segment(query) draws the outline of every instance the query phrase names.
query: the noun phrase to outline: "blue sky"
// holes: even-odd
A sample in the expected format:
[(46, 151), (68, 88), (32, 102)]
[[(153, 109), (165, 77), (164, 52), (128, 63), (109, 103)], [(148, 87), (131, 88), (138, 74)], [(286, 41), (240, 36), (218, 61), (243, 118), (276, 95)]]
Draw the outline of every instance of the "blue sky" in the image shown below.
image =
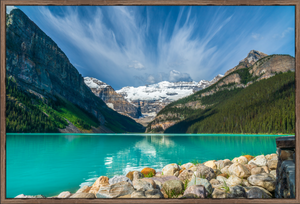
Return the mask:
[(235, 66), (246, 57), (250, 50), (258, 50), (267, 54), (289, 54), (295, 57), (295, 13), (294, 6), (126, 6), (45, 6), (17, 6), (49, 36), (54, 40), (65, 53), (71, 62), (83, 76), (95, 77), (111, 85), (117, 90), (125, 86), (137, 86), (155, 83), (165, 80), (171, 81), (190, 80), (196, 81), (213, 79), (217, 74), (222, 74)]

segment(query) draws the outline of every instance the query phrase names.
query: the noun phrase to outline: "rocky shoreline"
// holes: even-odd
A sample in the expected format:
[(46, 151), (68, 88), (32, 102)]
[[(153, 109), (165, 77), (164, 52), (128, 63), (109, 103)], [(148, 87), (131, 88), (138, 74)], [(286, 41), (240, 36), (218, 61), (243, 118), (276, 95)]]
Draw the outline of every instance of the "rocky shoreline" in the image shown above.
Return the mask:
[[(62, 192), (57, 196), (51, 198), (127, 198), (194, 198), (252, 198), (262, 199), (275, 198), (276, 178), (276, 172), (278, 161), (278, 154), (272, 154), (255, 156), (245, 155), (237, 157), (232, 160), (227, 159), (221, 160), (211, 160), (203, 163), (191, 162), (181, 165), (174, 163), (166, 165), (160, 173), (152, 168), (145, 168), (141, 171), (130, 171), (126, 175), (116, 176), (109, 178), (105, 176), (100, 176), (92, 186), (82, 186), (75, 194), (68, 191)], [(47, 198), (41, 195), (35, 196), (29, 196), (22, 194), (14, 198)], [(290, 155), (285, 155), (287, 160)], [(280, 158), (282, 161), (286, 158)]]

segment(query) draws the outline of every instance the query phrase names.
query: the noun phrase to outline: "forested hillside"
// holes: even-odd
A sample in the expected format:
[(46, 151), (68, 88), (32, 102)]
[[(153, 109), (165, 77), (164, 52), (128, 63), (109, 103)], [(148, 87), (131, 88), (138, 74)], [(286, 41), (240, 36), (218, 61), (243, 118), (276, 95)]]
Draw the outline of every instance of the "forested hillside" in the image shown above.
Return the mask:
[[(165, 133), (295, 133), (295, 72), (288, 71), (287, 73), (280, 73), (270, 78), (259, 81), (245, 88), (236, 88), (229, 90), (225, 89), (214, 94), (201, 97), (201, 93), (207, 92), (207, 89), (200, 91), (193, 95), (170, 104), (161, 111), (158, 115), (168, 115), (173, 117), (167, 117), (166, 120), (180, 121), (166, 129)], [(182, 105), (191, 101), (199, 101), (204, 108), (195, 109), (195, 108)], [(151, 129), (151, 123), (148, 127), (148, 132), (161, 132), (163, 128)]]
[(71, 63), (65, 54), (52, 39), (48, 36), (32, 21), (19, 9), (13, 9), (10, 13), (6, 15), (6, 66), (7, 92), (6, 99), (7, 103), (6, 112), (6, 118), (7, 132), (57, 132), (64, 128), (64, 132), (101, 132), (144, 132), (144, 127), (130, 118), (120, 114), (110, 108), (85, 85), (83, 77)]
[[(92, 127), (97, 127), (100, 125), (98, 119), (93, 115), (76, 105), (71, 103), (65, 99), (53, 96), (49, 97), (39, 97), (36, 95), (25, 90), (18, 86), (13, 77), (9, 77), (7, 80), (6, 93), (6, 132), (8, 133), (12, 132), (25, 133), (55, 133), (60, 132), (58, 128), (63, 129), (69, 124), (66, 119), (72, 123), (75, 127), (84, 132), (90, 132)], [(137, 125), (134, 121), (125, 116), (119, 114), (112, 110), (104, 111), (103, 112), (107, 120), (105, 124), (107, 128), (114, 132), (143, 132), (144, 130), (140, 124)]]

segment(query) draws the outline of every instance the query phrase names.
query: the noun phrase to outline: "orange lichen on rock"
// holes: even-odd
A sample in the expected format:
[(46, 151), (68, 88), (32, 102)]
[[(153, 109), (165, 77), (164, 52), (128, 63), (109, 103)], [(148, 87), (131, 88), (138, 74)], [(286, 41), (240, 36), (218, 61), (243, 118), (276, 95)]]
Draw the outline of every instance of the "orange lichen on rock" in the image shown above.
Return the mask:
[(254, 158), (253, 156), (249, 155), (244, 155), (244, 157), (246, 157), (248, 161), (248, 162)]
[(145, 168), (140, 172), (145, 176), (150, 174), (151, 171), (152, 175), (155, 175), (156, 173), (156, 171), (152, 168), (147, 167)]

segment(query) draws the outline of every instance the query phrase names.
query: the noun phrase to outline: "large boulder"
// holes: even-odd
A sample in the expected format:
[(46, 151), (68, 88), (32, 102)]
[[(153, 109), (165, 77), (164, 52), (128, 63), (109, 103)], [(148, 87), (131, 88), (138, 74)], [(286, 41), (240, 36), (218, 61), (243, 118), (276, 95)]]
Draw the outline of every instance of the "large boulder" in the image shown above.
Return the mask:
[(151, 189), (153, 190), (149, 190), (145, 191), (145, 194), (146, 198), (164, 198), (164, 197), (160, 190), (156, 189)]
[(244, 166), (251, 172), (252, 169), (258, 166), (252, 163), (252, 164), (247, 163), (249, 164), (245, 164)]
[(154, 189), (153, 185), (149, 182), (143, 179), (136, 179), (134, 180), (133, 181), (133, 186), (136, 190), (140, 190), (141, 189), (145, 191)]
[(269, 160), (267, 161), (267, 165), (270, 170), (276, 170), (277, 169), (278, 159), (272, 159), (274, 160)]
[(180, 166), (175, 163), (171, 164), (166, 165), (162, 170), (163, 174), (163, 175), (170, 176), (176, 175), (175, 176), (177, 175), (175, 174), (179, 174), (180, 168)]
[(202, 164), (204, 164), (204, 165), (213, 169), (217, 169), (217, 165), (215, 163), (216, 160), (212, 160), (208, 161)]
[(255, 186), (250, 187), (244, 188), (246, 192), (247, 198), (254, 199), (267, 199), (272, 198), (272, 194), (266, 190), (262, 188)]
[(276, 180), (277, 175), (276, 172), (276, 170), (272, 170), (271, 172), (270, 170), (270, 175), (273, 175)]
[(251, 160), (250, 159), (249, 164), (253, 164), (257, 166), (265, 166), (267, 165), (267, 161), (264, 155), (260, 155), (258, 156), (257, 156)]
[(95, 194), (91, 193), (76, 193), (74, 194), (68, 198), (96, 198)]
[(251, 170), (251, 175), (259, 174), (264, 173), (266, 173), (264, 169), (265, 168), (260, 167), (256, 167), (252, 169)]
[(164, 191), (167, 195), (171, 193), (174, 193), (175, 195), (182, 194), (184, 189), (184, 185), (182, 181), (178, 180), (171, 180), (164, 182), (162, 187), (162, 191)]
[(222, 183), (222, 182), (216, 179), (212, 179), (209, 181), (213, 188), (216, 188), (221, 187)]
[(224, 167), (229, 166), (233, 164), (229, 159), (224, 159), (226, 160), (219, 160), (213, 163), (215, 163), (217, 167), (217, 169), (223, 169)]
[(242, 179), (234, 175), (232, 175), (227, 179), (226, 184), (229, 186), (233, 186), (240, 185), (242, 183)]
[(109, 183), (110, 185), (118, 183), (123, 181), (130, 182), (128, 183), (132, 184), (132, 182), (128, 177), (124, 176), (114, 176), (113, 178), (109, 179)]
[(219, 175), (219, 177), (218, 175), (216, 179), (222, 183), (227, 181), (228, 179), (224, 177)]
[(144, 180), (148, 182), (152, 185), (154, 189), (156, 188), (156, 184), (154, 180), (151, 178), (142, 178), (142, 180)]
[(229, 195), (228, 193), (228, 198), (246, 198), (247, 196), (245, 191), (243, 187), (241, 186), (232, 186), (234, 187), (229, 187), (230, 191)]
[(125, 181), (121, 181), (121, 182), (116, 183), (109, 186), (100, 187), (100, 188), (96, 195), (97, 198), (114, 198), (130, 194), (135, 191), (131, 183)]
[(133, 171), (133, 180), (138, 179), (144, 178), (144, 176), (141, 172), (137, 171)]
[(91, 188), (90, 186), (86, 185), (82, 187), (78, 190), (77, 191), (76, 193), (89, 193), (89, 192)]
[(231, 166), (225, 166), (225, 167), (221, 169), (221, 173), (225, 174), (229, 174), (229, 167)]
[(232, 160), (233, 163), (238, 163), (243, 164), (243, 165), (248, 163), (248, 159), (246, 157), (242, 156), (238, 157), (237, 157)]
[(197, 167), (192, 163), (187, 163), (182, 165), (181, 164), (181, 169), (191, 170)]
[(274, 154), (269, 154), (265, 156), (265, 157), (267, 161), (274, 160), (278, 160), (278, 155), (273, 153)]
[(100, 176), (94, 183), (89, 191), (89, 193), (94, 193), (96, 195), (100, 188), (100, 187), (104, 186), (108, 186), (109, 184), (109, 178), (105, 176)]
[(153, 175), (153, 177), (156, 173), (156, 171), (152, 168), (147, 167), (145, 168), (140, 172), (145, 176), (148, 176)]
[(209, 181), (214, 178), (216, 178), (216, 176), (213, 169), (202, 164), (198, 164), (197, 167), (197, 171), (195, 173), (196, 177), (203, 178), (207, 179)]
[(183, 170), (178, 177), (182, 182), (185, 182), (186, 180), (190, 181), (191, 180), (193, 175), (194, 175), (194, 172), (191, 170)]
[(193, 176), (191, 180), (188, 184), (188, 188), (189, 187), (193, 185), (203, 185), (208, 193), (212, 193), (213, 189), (211, 184), (207, 179), (199, 178), (195, 176)]
[(254, 158), (253, 156), (249, 155), (243, 155), (246, 159), (247, 157), (248, 162)]
[(58, 198), (68, 198), (73, 194), (68, 191), (63, 191), (65, 192), (61, 192), (57, 197)]
[(249, 170), (243, 165), (239, 163), (235, 163), (231, 165), (228, 170), (230, 175), (234, 175), (240, 178), (248, 178), (251, 174)]
[(187, 195), (188, 194), (193, 194), (198, 198), (206, 198), (206, 194), (207, 194), (205, 187), (202, 185), (191, 185), (193, 186), (189, 186), (184, 192), (183, 196)]
[(223, 189), (217, 188), (215, 188), (212, 194), (212, 198), (227, 198), (228, 197), (228, 193)]
[(140, 189), (131, 193), (131, 198), (146, 198), (145, 193), (146, 192), (142, 189)]
[(259, 186), (264, 188), (270, 192), (273, 192), (275, 189), (275, 184), (276, 182), (273, 176), (269, 174), (265, 173), (261, 173), (261, 174), (252, 175), (247, 179), (250, 184), (254, 186)]

